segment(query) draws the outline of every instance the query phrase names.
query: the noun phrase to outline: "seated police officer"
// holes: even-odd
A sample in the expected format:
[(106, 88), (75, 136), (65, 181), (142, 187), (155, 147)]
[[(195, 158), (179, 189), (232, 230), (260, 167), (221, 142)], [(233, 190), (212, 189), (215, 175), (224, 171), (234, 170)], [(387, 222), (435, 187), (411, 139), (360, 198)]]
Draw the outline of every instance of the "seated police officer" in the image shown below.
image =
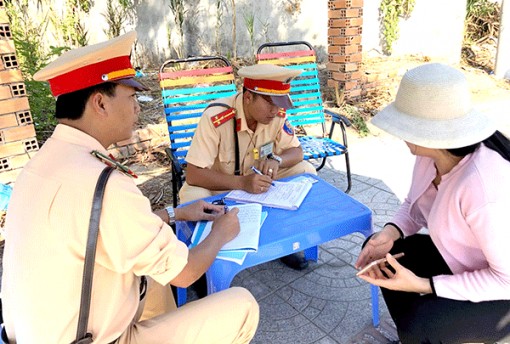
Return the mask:
[[(135, 91), (146, 88), (133, 79), (135, 72), (128, 58), (137, 33), (131, 32), (109, 41), (67, 52), (34, 76), (34, 80), (49, 81), (53, 95), (57, 96), (56, 115), (59, 122), (54, 132), (35, 156), (25, 167), (16, 182), (8, 210), (5, 229), (6, 241), (3, 262), (2, 299), (7, 336), (12, 343), (69, 343), (76, 338), (86, 243), (94, 189), (101, 171), (109, 164), (107, 146), (130, 138), (140, 111)], [(200, 201), (178, 209), (153, 213), (148, 199), (142, 195), (130, 175), (122, 169), (113, 171), (106, 185), (99, 226), (88, 327), (95, 343), (218, 343), (249, 343), (257, 328), (259, 313), (257, 302), (249, 292), (242, 288), (230, 288), (176, 309), (169, 285), (187, 287), (206, 271), (214, 260), (220, 248), (240, 232), (236, 209), (224, 214), (223, 208)], [(177, 239), (169, 225), (171, 215), (180, 220), (215, 219), (211, 234), (198, 246), (190, 250)], [(146, 290), (143, 285), (143, 276), (147, 276)]]
[[(300, 74), (302, 70), (293, 70), (273, 65), (261, 64), (241, 68), (238, 73), (244, 80), (243, 91), (233, 96), (215, 101), (203, 112), (186, 159), (188, 166), (186, 180), (179, 194), (182, 203), (210, 196), (235, 189), (257, 194), (268, 190), (273, 180), (302, 173), (316, 174), (315, 168), (309, 163), (303, 160), (303, 151), (291, 125), (286, 118), (285, 110), (293, 106), (289, 96), (290, 80)], [(292, 268), (300, 270), (309, 266), (302, 253), (297, 253), (282, 258), (283, 262)], [(254, 173), (253, 167), (262, 173)]]

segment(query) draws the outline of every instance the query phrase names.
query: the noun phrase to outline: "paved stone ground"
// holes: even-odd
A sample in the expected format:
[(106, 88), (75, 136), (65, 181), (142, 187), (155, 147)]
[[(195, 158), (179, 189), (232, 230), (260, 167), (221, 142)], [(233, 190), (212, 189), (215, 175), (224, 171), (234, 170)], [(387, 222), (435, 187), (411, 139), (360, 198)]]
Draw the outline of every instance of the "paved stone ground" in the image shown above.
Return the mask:
[[(327, 344), (332, 343), (384, 343), (398, 339), (395, 328), (388, 314), (383, 300), (380, 296), (380, 305), (381, 325), (377, 328), (373, 328), (371, 314), (370, 289), (366, 283), (355, 277), (356, 270), (353, 266), (365, 238), (360, 234), (353, 234), (329, 242), (321, 246), (318, 263), (311, 263), (309, 268), (301, 272), (291, 270), (278, 261), (270, 262), (241, 272), (231, 284), (245, 287), (251, 291), (258, 301), (261, 309), (261, 318), (258, 330), (253, 342), (262, 344), (307, 343)], [(377, 179), (354, 175), (351, 196), (361, 201), (374, 211), (374, 223), (385, 223), (394, 212), (401, 201)], [(319, 175), (324, 179), (341, 189), (345, 188), (345, 174), (327, 166)]]
[[(319, 262), (310, 264), (308, 269), (300, 272), (289, 269), (279, 261), (273, 261), (240, 272), (233, 281), (232, 285), (244, 287), (251, 291), (259, 303), (261, 311), (259, 328), (252, 343), (257, 344), (318, 343), (316, 344), (350, 343), (383, 344), (399, 339), (381, 295), (379, 299), (381, 323), (376, 329), (372, 324), (370, 293), (369, 285), (355, 277), (356, 270), (353, 266), (365, 237), (356, 233), (322, 244), (319, 251)], [(350, 139), (351, 167), (354, 172), (350, 196), (367, 205), (373, 212), (374, 230), (379, 230), (384, 223), (388, 222), (397, 209), (407, 191), (414, 159), (402, 142), (374, 130), (375, 136), (361, 139), (354, 136)], [(319, 172), (319, 176), (343, 191), (346, 187), (345, 168), (343, 157), (337, 157), (329, 160), (325, 167)], [(188, 293), (189, 300), (197, 297), (192, 288)]]

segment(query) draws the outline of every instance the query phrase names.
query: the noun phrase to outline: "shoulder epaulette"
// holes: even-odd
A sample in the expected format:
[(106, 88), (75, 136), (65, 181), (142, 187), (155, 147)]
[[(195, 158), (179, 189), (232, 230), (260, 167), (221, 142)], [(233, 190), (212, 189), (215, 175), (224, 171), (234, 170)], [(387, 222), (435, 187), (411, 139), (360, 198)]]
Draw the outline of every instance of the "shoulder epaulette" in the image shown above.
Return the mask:
[(125, 174), (135, 178), (138, 178), (138, 176), (126, 166), (122, 164), (115, 160), (115, 158), (111, 154), (108, 156), (103, 154), (96, 150), (94, 150), (90, 153), (108, 166), (112, 167)]
[(282, 108), (279, 108), (277, 115), (278, 116), (284, 118), (286, 117), (286, 110)]
[(230, 108), (226, 110), (217, 114), (217, 115), (211, 117), (211, 122), (212, 120), (214, 127), (218, 127), (229, 120), (235, 117), (236, 112), (235, 108)]

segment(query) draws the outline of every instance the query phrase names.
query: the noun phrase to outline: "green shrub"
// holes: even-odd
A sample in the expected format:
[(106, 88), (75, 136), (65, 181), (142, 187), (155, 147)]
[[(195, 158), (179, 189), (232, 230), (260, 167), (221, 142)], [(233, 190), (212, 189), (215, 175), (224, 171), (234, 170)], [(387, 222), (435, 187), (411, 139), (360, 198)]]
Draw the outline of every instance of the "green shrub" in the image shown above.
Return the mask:
[(356, 129), (361, 137), (363, 137), (367, 136), (370, 132), (368, 127), (367, 126), (366, 122), (361, 113), (356, 107), (348, 104), (344, 104), (342, 108), (343, 112), (344, 111), (351, 122), (352, 126)]

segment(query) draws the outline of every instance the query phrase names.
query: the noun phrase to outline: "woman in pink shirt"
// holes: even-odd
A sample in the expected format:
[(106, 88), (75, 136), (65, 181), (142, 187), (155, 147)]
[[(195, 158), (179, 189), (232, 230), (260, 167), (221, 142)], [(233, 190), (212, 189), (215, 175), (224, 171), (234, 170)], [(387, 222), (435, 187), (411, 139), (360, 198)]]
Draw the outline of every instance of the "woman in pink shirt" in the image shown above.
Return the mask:
[[(395, 101), (374, 117), (372, 123), (391, 134), (403, 139), (416, 159), (411, 186), (408, 196), (391, 222), (367, 240), (356, 263), (357, 269), (382, 257), (387, 259), (358, 274), (365, 281), (380, 286), (386, 303), (397, 328), (401, 343), (447, 343), (482, 342), (493, 343), (510, 335), (510, 226), (508, 220), (510, 209), (510, 142), (483, 114), (472, 108), (467, 81), (461, 72), (446, 65), (433, 63), (409, 70), (402, 79)], [(417, 234), (423, 228), (427, 228), (430, 234)], [(398, 253), (405, 253), (397, 260), (391, 256)]]

